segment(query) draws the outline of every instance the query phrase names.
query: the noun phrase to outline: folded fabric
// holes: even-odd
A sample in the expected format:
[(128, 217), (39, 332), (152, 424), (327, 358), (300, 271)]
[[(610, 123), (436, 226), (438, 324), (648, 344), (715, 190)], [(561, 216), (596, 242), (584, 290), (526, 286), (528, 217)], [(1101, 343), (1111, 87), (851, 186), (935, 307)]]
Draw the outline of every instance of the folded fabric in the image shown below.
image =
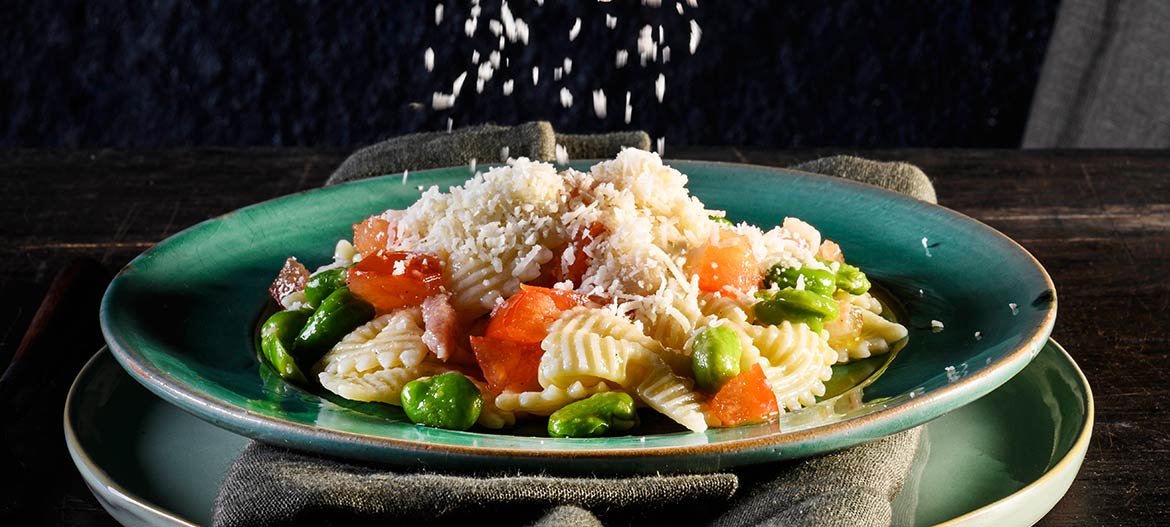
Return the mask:
[(813, 160), (794, 165), (792, 169), (844, 178), (881, 187), (932, 203), (938, 203), (935, 190), (928, 177), (916, 166), (903, 162), (881, 162), (845, 155), (838, 155)]
[[(922, 429), (918, 428), (814, 459), (763, 464), (715, 474), (620, 477), (570, 477), (542, 474), (416, 471), (408, 468), (371, 466), (295, 452), (253, 441), (231, 467), (215, 501), (214, 524), (218, 526), (323, 525), (381, 524), (388, 521), (422, 525), (482, 523), (520, 525), (575, 526), (618, 525), (648, 522), (655, 525), (818, 525), (883, 526), (892, 523), (891, 502), (904, 485), (917, 449)], [(556, 135), (547, 123), (531, 123), (514, 127), (482, 126), (445, 133), (419, 134), (393, 139), (359, 150), (337, 169), (328, 184), (402, 171), (464, 164), (471, 158), (495, 160), (505, 145), (509, 155), (551, 160), (556, 144), (574, 144), (570, 158), (608, 158), (625, 146), (648, 147), (649, 137), (642, 132), (585, 136)], [(936, 194), (928, 178), (917, 168), (904, 163), (882, 163), (843, 155), (800, 164), (792, 168), (877, 184), (933, 203)]]
[(646, 524), (740, 526), (751, 525), (886, 526), (892, 523), (891, 503), (905, 482), (917, 450), (921, 428), (916, 428), (866, 444), (813, 459), (762, 464), (722, 473), (689, 475), (657, 475), (634, 477), (572, 477), (525, 474), (417, 472), (396, 467), (376, 467), (300, 453), (252, 441), (230, 469), (215, 500), (214, 526), (280, 526), (379, 525), (391, 522), (409, 525), (465, 525), (491, 519), (491, 525), (584, 526)]
[(634, 131), (587, 135), (555, 133), (549, 122), (539, 121), (513, 126), (479, 125), (448, 132), (430, 132), (413, 134), (394, 138), (360, 149), (347, 158), (326, 181), (327, 186), (353, 180), (409, 170), (419, 170), (464, 165), (471, 163), (485, 164), (499, 162), (511, 157), (527, 157), (534, 160), (551, 161), (556, 159), (556, 147), (561, 146), (569, 159), (593, 159), (613, 157), (625, 146), (649, 150), (651, 138), (643, 131)]

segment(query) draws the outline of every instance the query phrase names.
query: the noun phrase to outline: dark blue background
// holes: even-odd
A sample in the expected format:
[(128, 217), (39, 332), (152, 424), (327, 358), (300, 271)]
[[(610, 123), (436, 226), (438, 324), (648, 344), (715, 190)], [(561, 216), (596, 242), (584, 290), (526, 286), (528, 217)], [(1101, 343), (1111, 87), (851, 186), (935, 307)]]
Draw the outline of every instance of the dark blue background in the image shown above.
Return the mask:
[[(680, 17), (671, 0), (658, 9), (620, 0), (601, 5), (593, 1), (511, 1), (512, 10), (532, 27), (530, 45), (509, 44), (504, 53), (510, 63), (477, 96), (471, 52), (497, 48), (486, 21), (497, 16), (499, 0), (485, 0), (476, 41), (462, 33), (469, 3), (446, 1), (443, 25), (433, 24), (434, 1), (249, 3), (126, 0), (122, 2), (53, 1), (6, 7), (0, 19), (0, 145), (149, 147), (187, 145), (358, 145), (405, 132), (445, 129), (448, 117), (458, 126), (483, 122), (511, 123), (548, 119), (560, 130), (582, 132), (640, 127), (672, 144), (739, 144), (789, 146), (1018, 146), (1057, 8), (1056, 0), (930, 1), (703, 1)], [(648, 23), (664, 25), (672, 61), (638, 67), (635, 43), (639, 27)], [(443, 112), (430, 109), (432, 91), (449, 91), (456, 75), (471, 70), (456, 107)], [(605, 88), (610, 99), (608, 119), (594, 117), (590, 91)], [(688, 20), (698, 21), (704, 36), (695, 56), (687, 54)], [(574, 60), (573, 73), (554, 83), (551, 69), (567, 56)], [(660, 71), (668, 78), (665, 102), (656, 102), (652, 83)], [(624, 91), (632, 91), (633, 123), (622, 122)], [(422, 56), (428, 45), (436, 50), (436, 71), (426, 73)], [(562, 85), (573, 91), (575, 106), (563, 110), (558, 94)], [(614, 51), (631, 48), (630, 65), (615, 69)], [(584, 27), (575, 42), (568, 42), (568, 28), (579, 15)], [(503, 76), (517, 78), (512, 97), (499, 93)], [(531, 66), (542, 65), (540, 86), (531, 85)], [(619, 17), (614, 31), (604, 26), (606, 12)]]

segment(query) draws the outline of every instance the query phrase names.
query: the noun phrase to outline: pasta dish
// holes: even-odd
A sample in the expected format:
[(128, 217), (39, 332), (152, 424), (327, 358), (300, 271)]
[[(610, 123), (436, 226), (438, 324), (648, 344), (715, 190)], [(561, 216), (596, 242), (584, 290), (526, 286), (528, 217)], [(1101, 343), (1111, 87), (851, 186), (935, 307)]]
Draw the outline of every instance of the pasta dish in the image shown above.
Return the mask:
[(261, 359), (292, 383), (320, 387), (346, 399), (399, 405), (414, 423), (451, 429), (506, 428), (520, 420), (547, 419), (550, 436), (585, 437), (637, 431), (639, 409), (651, 408), (691, 431), (761, 422), (815, 403), (835, 365), (885, 352), (908, 333), (872, 294), (865, 272), (847, 263), (840, 247), (809, 224), (793, 217), (768, 230), (726, 217), (689, 194), (686, 175), (664, 164), (657, 154), (628, 148), (584, 172), (520, 158), (483, 172), (446, 191), (431, 186), (409, 208), (379, 212), (354, 225), (353, 239), (337, 241), (333, 260), (312, 271), (290, 257), (270, 290), (282, 309), (261, 325)]

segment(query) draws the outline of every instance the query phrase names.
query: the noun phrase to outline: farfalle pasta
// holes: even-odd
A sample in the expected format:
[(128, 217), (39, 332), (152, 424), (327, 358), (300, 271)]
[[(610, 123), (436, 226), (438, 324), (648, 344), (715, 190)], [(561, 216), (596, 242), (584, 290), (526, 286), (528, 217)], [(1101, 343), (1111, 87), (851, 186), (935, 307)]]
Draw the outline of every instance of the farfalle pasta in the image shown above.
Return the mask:
[(310, 274), (291, 257), (271, 290), (284, 311), (262, 327), (262, 356), (288, 379), (314, 384), (348, 399), (402, 405), (412, 419), (435, 427), (458, 423), (498, 428), (548, 416), (551, 435), (589, 436), (636, 429), (634, 407), (651, 408), (692, 431), (757, 422), (813, 404), (822, 396), (833, 365), (886, 352), (908, 333), (869, 292), (868, 277), (845, 261), (839, 247), (807, 223), (791, 217), (771, 230), (726, 220), (722, 211), (709, 210), (686, 189), (687, 177), (648, 152), (626, 148), (615, 158), (579, 172), (521, 158), (479, 174), (445, 192), (433, 186), (408, 208), (378, 213), (355, 225), (353, 241), (338, 241), (334, 261)]

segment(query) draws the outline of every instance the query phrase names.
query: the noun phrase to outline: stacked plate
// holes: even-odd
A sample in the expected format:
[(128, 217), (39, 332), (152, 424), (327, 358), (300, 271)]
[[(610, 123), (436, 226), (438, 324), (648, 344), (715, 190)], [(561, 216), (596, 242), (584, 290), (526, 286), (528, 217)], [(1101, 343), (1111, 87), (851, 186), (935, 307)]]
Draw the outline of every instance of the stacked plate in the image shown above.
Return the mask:
[(110, 352), (98, 354), (77, 380), (66, 409), (66, 433), (74, 460), (103, 504), (123, 523), (168, 524), (209, 521), (211, 499), (231, 461), (248, 437), (339, 457), (404, 465), (513, 468), (539, 467), (569, 473), (699, 472), (811, 455), (848, 447), (929, 422), (913, 475), (894, 505), (901, 523), (980, 522), (1041, 517), (1061, 498), (1080, 467), (1092, 425), (1092, 398), (1087, 384), (1069, 356), (1048, 338), (1056, 316), (1056, 295), (1047, 273), (1024, 249), (994, 230), (958, 213), (883, 190), (834, 178), (761, 167), (693, 162), (671, 163), (690, 177), (689, 189), (711, 208), (727, 210), (730, 218), (770, 227), (793, 215), (814, 224), (900, 306), (911, 337), (899, 353), (835, 371), (833, 396), (780, 422), (727, 429), (574, 440), (422, 428), (399, 419), (340, 406), (265, 374), (255, 359), (254, 330), (266, 305), (266, 286), (287, 255), (295, 254), (305, 261), (326, 261), (333, 241), (348, 236), (351, 223), (388, 208), (403, 208), (419, 197), (418, 185), (456, 186), (469, 176), (465, 167), (411, 174), (409, 187), (393, 176), (307, 192), (256, 205), (197, 225), (161, 243), (129, 264), (112, 283), (103, 303), (102, 322)]

